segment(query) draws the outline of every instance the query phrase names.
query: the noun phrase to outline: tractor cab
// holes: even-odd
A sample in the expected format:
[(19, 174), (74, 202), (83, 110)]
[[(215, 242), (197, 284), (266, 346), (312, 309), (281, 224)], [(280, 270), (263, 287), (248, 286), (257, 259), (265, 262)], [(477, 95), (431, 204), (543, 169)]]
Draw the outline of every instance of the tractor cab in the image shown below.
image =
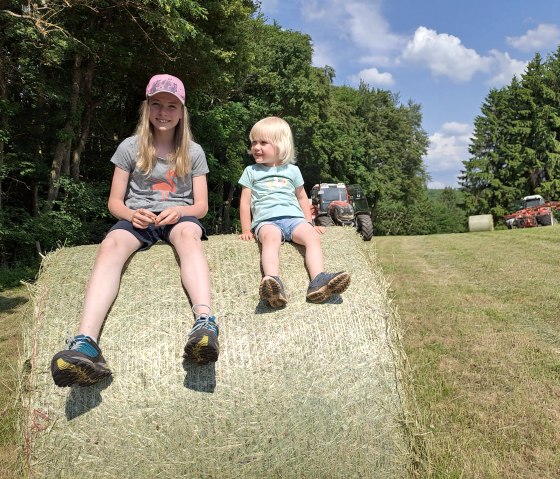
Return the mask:
[(359, 185), (355, 184), (353, 185), (348, 185), (347, 188), (349, 202), (353, 207), (356, 214), (363, 213), (369, 213), (370, 210), (367, 199)]
[(345, 185), (341, 183), (335, 184), (322, 183), (316, 185), (312, 188), (311, 195), (312, 204), (318, 207), (319, 212), (323, 213), (327, 213), (329, 209), (329, 205), (334, 201), (347, 203), (348, 199), (348, 194)]
[(373, 229), (371, 215), (365, 195), (359, 185), (350, 185), (348, 186), (343, 183), (321, 183), (313, 186), (310, 196), (311, 204), (311, 212), (313, 224), (324, 227), (334, 225), (355, 227), (358, 232), (366, 242), (372, 239), (373, 233)]

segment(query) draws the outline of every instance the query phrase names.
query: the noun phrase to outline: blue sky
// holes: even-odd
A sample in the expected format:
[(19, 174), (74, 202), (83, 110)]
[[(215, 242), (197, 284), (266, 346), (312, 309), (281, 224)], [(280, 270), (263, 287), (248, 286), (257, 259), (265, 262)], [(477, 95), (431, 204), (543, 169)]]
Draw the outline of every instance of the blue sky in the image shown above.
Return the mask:
[(472, 133), (474, 120), (491, 88), (508, 85), (514, 75), (523, 73), (527, 63), (539, 51), (545, 58), (560, 46), (560, 5), (557, 0), (475, 0), (463, 1), (441, 0), (261, 0), (261, 11), (270, 22), (275, 21), (284, 28), (309, 34), (314, 42), (314, 66), (333, 66), (336, 72), (335, 85), (358, 86), (361, 79), (372, 87), (386, 89), (399, 94), (403, 104), (411, 99), (422, 106), (423, 127), (430, 137), (430, 148), (425, 160), (426, 168), (432, 179), (428, 186), (433, 188), (456, 187), (463, 161), (469, 158), (468, 147)]

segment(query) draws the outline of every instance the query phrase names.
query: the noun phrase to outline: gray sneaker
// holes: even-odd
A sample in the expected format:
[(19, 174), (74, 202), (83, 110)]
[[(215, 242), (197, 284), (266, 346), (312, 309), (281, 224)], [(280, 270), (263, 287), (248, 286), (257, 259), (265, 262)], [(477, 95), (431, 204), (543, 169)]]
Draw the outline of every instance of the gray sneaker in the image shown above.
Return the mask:
[(260, 298), (266, 302), (271, 308), (280, 308), (286, 306), (287, 300), (282, 282), (278, 276), (267, 276), (260, 282), (259, 291)]
[(67, 387), (76, 384), (82, 386), (88, 386), (96, 383), (110, 376), (111, 372), (107, 365), (105, 360), (97, 343), (90, 338), (83, 335), (79, 335), (67, 341), (67, 349), (55, 354), (51, 362), (51, 371), (53, 379), (56, 385), (60, 387)]
[(309, 302), (316, 303), (320, 303), (324, 302), (334, 295), (340, 294), (346, 290), (350, 284), (350, 275), (346, 272), (327, 273), (323, 272), (315, 277), (310, 283), (308, 288), (306, 297)]

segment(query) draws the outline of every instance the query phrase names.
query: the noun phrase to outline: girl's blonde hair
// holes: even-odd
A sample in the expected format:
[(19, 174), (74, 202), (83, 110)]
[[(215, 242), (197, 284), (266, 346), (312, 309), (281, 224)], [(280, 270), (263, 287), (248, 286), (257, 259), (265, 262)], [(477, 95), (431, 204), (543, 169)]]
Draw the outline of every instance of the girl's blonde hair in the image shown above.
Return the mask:
[(291, 164), (295, 163), (295, 149), (292, 132), (288, 123), (284, 120), (278, 117), (267, 117), (257, 122), (252, 128), (249, 135), (250, 141), (259, 140), (263, 140), (268, 142), (275, 146), (281, 164)]
[[(138, 137), (138, 157), (137, 166), (141, 171), (147, 175), (153, 170), (157, 160), (157, 155), (154, 141), (153, 126), (149, 120), (150, 112), (149, 100), (144, 100), (141, 105), (140, 110), (140, 118), (135, 133)], [(175, 170), (176, 177), (185, 177), (191, 170), (191, 159), (189, 151), (189, 146), (192, 136), (189, 123), (187, 107), (183, 106), (183, 115), (175, 129), (174, 140), (174, 151), (168, 159), (171, 167)]]

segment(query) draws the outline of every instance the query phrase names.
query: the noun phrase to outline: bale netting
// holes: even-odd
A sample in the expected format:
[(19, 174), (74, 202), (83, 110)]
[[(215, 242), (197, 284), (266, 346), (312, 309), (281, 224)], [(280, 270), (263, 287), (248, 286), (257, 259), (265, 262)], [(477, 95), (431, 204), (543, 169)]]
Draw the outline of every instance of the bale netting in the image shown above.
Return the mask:
[(64, 247), (46, 256), (33, 293), (35, 312), (24, 334), (27, 369), (22, 396), (26, 414), (22, 426), (28, 478), (38, 478), (340, 478), (406, 478), (412, 459), (402, 422), (405, 415), (398, 366), (395, 361), (395, 326), (387, 297), (388, 286), (373, 264), (371, 243), (365, 243), (352, 229), (332, 226), (322, 238), (327, 271), (346, 270), (352, 275), (352, 284), (344, 294), (320, 305), (305, 303), (308, 280), (300, 248), (288, 243), (281, 247), (281, 273), (290, 301), (285, 309), (273, 311), (258, 300), (260, 273), (258, 245), (240, 240), (235, 235), (213, 236), (204, 245), (212, 276), (213, 308), (220, 325), (220, 357), (217, 363), (203, 366), (182, 362), (183, 349), (192, 321), (189, 302), (182, 288), (176, 256), (170, 247), (160, 243), (147, 251), (135, 253), (125, 268), (118, 296), (106, 320), (100, 343), (114, 378), (90, 387), (56, 388), (48, 369), (53, 354), (64, 347), (64, 337), (77, 331), (86, 284), (98, 246)]
[(468, 220), (469, 232), (473, 232), (492, 231), (494, 230), (494, 222), (493, 217), (490, 213), (485, 215), (477, 215), (469, 216)]

